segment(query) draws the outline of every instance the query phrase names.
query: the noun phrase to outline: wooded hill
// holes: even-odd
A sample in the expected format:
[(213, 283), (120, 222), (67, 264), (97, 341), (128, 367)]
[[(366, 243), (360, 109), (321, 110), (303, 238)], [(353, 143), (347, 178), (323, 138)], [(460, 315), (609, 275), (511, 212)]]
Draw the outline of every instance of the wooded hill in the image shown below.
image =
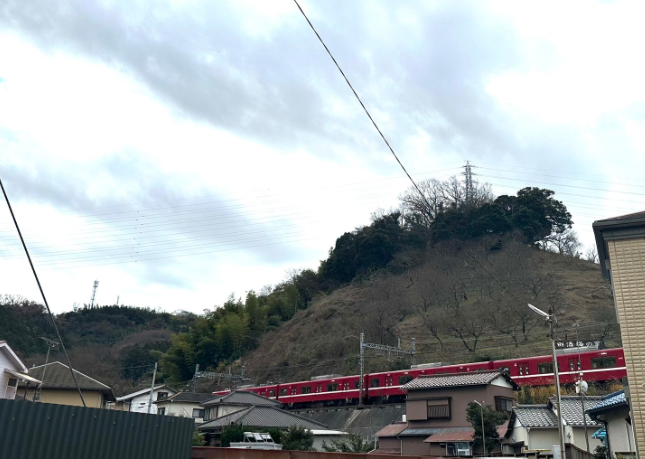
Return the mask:
[[(293, 270), (284, 282), (241, 299), (232, 295), (226, 303), (201, 316), (160, 314), (148, 311), (138, 318), (133, 308), (106, 307), (63, 314), (58, 318), (78, 369), (92, 365), (92, 374), (100, 380), (97, 366), (119, 390), (143, 385), (151, 362), (160, 360), (160, 379), (182, 386), (191, 380), (196, 363), (203, 369), (239, 371), (242, 364), (257, 383), (289, 381), (326, 373), (358, 373), (358, 342), (355, 337), (365, 331), (367, 341), (409, 347), (411, 337), (417, 338), (418, 362), (447, 361), (451, 363), (547, 353), (549, 344), (543, 322), (526, 308), (527, 301), (558, 313), (562, 338), (574, 339), (573, 323), (580, 318), (578, 330), (580, 340), (604, 340), (609, 345), (619, 344), (610, 289), (595, 262), (581, 259), (570, 215), (563, 203), (554, 199), (552, 191), (525, 187), (515, 195), (494, 197), (487, 185), (468, 185), (454, 178), (445, 182), (430, 180), (419, 183), (423, 197), (414, 189), (402, 194), (400, 209), (375, 212), (371, 224), (341, 235), (317, 269)], [(27, 355), (38, 347), (38, 332), (3, 335), (19, 342), (13, 346)], [(403, 368), (410, 362), (369, 354), (368, 370)], [(0, 310), (11, 310), (16, 322), (27, 323), (24, 312), (39, 307), (33, 304), (7, 305), (6, 298)], [(0, 331), (11, 334), (11, 326)]]

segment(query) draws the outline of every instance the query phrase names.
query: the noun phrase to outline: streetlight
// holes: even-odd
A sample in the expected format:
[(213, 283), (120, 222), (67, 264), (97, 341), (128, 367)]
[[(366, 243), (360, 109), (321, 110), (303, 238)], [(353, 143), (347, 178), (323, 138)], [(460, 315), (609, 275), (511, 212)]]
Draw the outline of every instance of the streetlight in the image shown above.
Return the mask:
[(484, 418), (483, 405), (484, 401), (480, 402), (476, 400), (474, 400), (475, 403), (480, 406), (481, 415), (482, 431), (483, 451), (483, 456), (487, 456), (486, 446), (485, 437), (484, 422)]
[(556, 397), (557, 411), (559, 435), (560, 449), (561, 449), (560, 456), (563, 459), (566, 457), (565, 450), (564, 431), (562, 419), (560, 386), (559, 377), (559, 372), (556, 353), (554, 329), (554, 325), (557, 321), (554, 314), (550, 309), (548, 313), (530, 304), (527, 306), (533, 311), (543, 317), (549, 322), (550, 330), (549, 336), (550, 336), (552, 343), (554, 377), (556, 385)]

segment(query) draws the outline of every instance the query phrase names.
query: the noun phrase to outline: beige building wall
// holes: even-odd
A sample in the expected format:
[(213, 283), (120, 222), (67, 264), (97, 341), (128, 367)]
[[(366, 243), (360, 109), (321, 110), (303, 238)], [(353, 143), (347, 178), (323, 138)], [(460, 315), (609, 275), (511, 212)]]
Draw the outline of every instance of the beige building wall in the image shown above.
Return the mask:
[(629, 384), (629, 390), (633, 413), (634, 428), (639, 452), (645, 451), (645, 324), (645, 238), (607, 240), (611, 270), (611, 277), (615, 303), (621, 331)]
[[(77, 390), (53, 390), (43, 389), (41, 392), (41, 397), (40, 402), (45, 403), (75, 406), (83, 406)], [(102, 393), (98, 391), (82, 391), (85, 402), (87, 407), (98, 408), (103, 408), (104, 398)], [(19, 388), (16, 398), (21, 400), (25, 395), (25, 388)], [(33, 400), (34, 393), (34, 389), (29, 389), (26, 396), (27, 400)]]

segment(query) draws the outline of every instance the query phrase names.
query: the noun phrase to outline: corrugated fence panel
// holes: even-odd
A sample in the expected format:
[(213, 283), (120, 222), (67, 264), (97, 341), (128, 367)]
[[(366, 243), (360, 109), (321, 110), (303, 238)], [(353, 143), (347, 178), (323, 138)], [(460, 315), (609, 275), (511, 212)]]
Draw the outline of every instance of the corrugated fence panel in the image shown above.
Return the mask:
[(195, 424), (194, 419), (117, 411), (30, 402), (21, 400), (0, 400), (0, 458), (27, 459), (190, 459), (191, 443)]

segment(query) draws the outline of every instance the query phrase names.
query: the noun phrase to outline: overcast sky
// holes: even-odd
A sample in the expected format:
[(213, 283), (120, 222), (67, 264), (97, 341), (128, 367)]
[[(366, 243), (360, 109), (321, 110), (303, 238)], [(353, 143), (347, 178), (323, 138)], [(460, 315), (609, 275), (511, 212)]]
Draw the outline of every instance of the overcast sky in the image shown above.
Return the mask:
[[(224, 302), (226, 297), (280, 282), (289, 268), (316, 268), (340, 234), (368, 223), (371, 211), (398, 205), (397, 196), (410, 185), (291, 0), (182, 1), (4, 0), (0, 5), (0, 171), (53, 309), (58, 313), (90, 301), (93, 281), (99, 279), (98, 304), (116, 303), (198, 312)], [(512, 194), (524, 185), (552, 188), (573, 213), (576, 231), (588, 248), (593, 244), (591, 221), (645, 209), (645, 62), (642, 58), (644, 6), (642, 2), (393, 1), (301, 0), (303, 6), (415, 180), (459, 174), (466, 159), (476, 166), (479, 181), (491, 183), (496, 194)], [(0, 206), (0, 293), (40, 298), (4, 202)]]

